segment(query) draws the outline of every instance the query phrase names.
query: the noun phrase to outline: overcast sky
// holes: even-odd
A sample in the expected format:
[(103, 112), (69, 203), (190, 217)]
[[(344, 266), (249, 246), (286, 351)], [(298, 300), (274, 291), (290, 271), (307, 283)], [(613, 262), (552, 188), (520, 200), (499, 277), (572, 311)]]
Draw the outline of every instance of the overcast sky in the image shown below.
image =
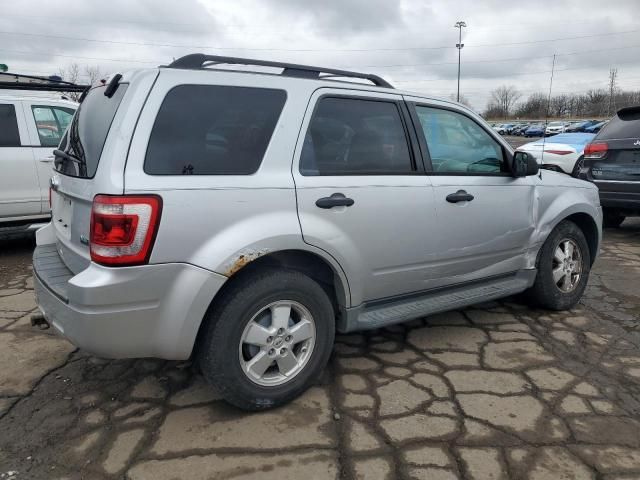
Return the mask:
[(465, 20), (468, 26), (463, 32), (461, 93), (480, 111), (486, 106), (491, 90), (500, 85), (515, 85), (524, 95), (548, 89), (553, 53), (557, 56), (553, 93), (576, 92), (607, 87), (609, 68), (618, 68), (618, 86), (624, 89), (640, 89), (640, 0), (541, 0), (525, 2), (516, 0), (324, 0), (314, 1), (284, 0), (172, 0), (23, 0), (17, 1), (1, 0), (0, 27), (0, 63), (8, 64), (11, 72), (48, 76), (71, 63), (98, 67), (106, 73), (162, 64), (182, 55), (195, 52), (280, 60), (368, 71), (382, 75), (397, 87), (447, 97), (456, 92), (458, 30), (452, 27), (457, 20)]

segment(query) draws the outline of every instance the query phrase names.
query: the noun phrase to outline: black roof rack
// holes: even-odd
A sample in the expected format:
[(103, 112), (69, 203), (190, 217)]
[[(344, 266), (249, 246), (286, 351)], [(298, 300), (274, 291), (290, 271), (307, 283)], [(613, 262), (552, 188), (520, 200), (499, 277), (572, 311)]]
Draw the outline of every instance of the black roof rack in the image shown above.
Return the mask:
[(202, 69), (209, 65), (224, 64), (231, 64), (250, 65), (270, 67), (283, 68), (282, 75), (301, 78), (310, 78), (321, 79), (320, 73), (330, 74), (333, 77), (347, 77), (363, 79), (371, 81), (376, 86), (388, 88), (394, 87), (378, 75), (343, 70), (273, 61), (249, 59), (244, 58), (210, 55), (197, 53), (187, 55), (177, 59), (167, 66), (167, 68), (190, 69)]
[(41, 77), (5, 72), (0, 72), (0, 89), (39, 91), (62, 92), (83, 92), (91, 87), (88, 85), (79, 85), (69, 82), (67, 82), (55, 77)]

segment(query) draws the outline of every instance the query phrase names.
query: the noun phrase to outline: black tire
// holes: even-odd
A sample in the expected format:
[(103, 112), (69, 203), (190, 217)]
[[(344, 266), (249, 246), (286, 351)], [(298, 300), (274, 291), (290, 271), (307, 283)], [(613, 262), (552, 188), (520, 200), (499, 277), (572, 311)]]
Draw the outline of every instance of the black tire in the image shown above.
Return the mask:
[(606, 228), (618, 228), (624, 221), (626, 217), (615, 210), (607, 209), (609, 208), (603, 208), (603, 226)]
[[(300, 272), (281, 269), (265, 269), (240, 277), (218, 298), (206, 319), (198, 354), (198, 358), (203, 375), (221, 394), (226, 401), (244, 410), (255, 411), (273, 408), (291, 401), (310, 387), (320, 376), (328, 361), (333, 347), (335, 331), (335, 313), (328, 295), (318, 283)], [(316, 336), (315, 343), (305, 366), (291, 379), (278, 386), (264, 386), (253, 382), (242, 369), (239, 351), (242, 336), (248, 323), (258, 312), (271, 303), (284, 300), (294, 301), (304, 306), (314, 318)]]
[(576, 178), (580, 177), (579, 176), (580, 169), (584, 162), (584, 157), (580, 156), (576, 161), (573, 168), (571, 175), (572, 177)]
[[(537, 265), (538, 271), (534, 285), (526, 292), (526, 296), (534, 305), (553, 310), (567, 310), (573, 308), (581, 298), (586, 287), (588, 280), (591, 263), (589, 248), (585, 237), (581, 229), (571, 221), (565, 220), (555, 227), (543, 245), (539, 253)], [(554, 254), (560, 243), (567, 239), (576, 244), (580, 251), (582, 273), (574, 289), (569, 292), (563, 292), (556, 284), (553, 279), (553, 270)]]

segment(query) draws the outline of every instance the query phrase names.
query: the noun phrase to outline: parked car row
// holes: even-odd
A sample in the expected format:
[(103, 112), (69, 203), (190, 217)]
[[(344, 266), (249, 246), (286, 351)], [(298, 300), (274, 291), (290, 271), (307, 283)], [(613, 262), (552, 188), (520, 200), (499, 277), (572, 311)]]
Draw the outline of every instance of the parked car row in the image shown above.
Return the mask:
[(530, 137), (538, 137), (555, 135), (561, 133), (573, 133), (577, 132), (596, 133), (606, 124), (606, 121), (594, 120), (588, 120), (586, 121), (553, 121), (548, 123), (542, 122), (523, 122), (498, 124), (498, 123), (491, 124), (492, 128), (501, 135), (508, 135)]

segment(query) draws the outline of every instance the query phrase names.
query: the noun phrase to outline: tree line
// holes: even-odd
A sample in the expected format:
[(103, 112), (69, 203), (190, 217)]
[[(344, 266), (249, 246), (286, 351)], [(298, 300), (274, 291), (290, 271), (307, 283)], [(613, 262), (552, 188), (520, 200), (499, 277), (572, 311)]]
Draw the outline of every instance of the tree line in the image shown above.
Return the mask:
[(516, 118), (541, 119), (547, 117), (547, 106), (549, 118), (604, 118), (612, 116), (618, 109), (629, 106), (640, 105), (640, 90), (634, 91), (617, 90), (613, 92), (603, 88), (589, 90), (585, 93), (563, 94), (551, 95), (550, 102), (547, 94), (540, 92), (531, 94), (525, 100), (515, 86), (508, 86), (504, 85), (497, 88), (491, 92), (491, 97), (483, 114), (486, 119), (505, 119)]

